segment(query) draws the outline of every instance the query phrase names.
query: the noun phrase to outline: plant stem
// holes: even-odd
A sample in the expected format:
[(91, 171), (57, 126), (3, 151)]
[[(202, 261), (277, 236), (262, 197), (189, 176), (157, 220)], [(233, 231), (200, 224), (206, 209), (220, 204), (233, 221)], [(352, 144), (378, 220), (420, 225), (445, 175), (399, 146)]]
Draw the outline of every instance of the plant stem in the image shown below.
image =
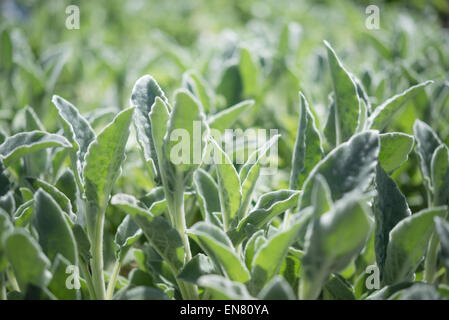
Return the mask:
[(0, 300), (7, 300), (6, 289), (6, 284), (5, 286), (6, 280), (4, 272), (0, 273)]
[(95, 290), (92, 282), (92, 278), (90, 273), (85, 262), (80, 259), (79, 265), (84, 278), (87, 284), (88, 289), (91, 301), (96, 299)]
[(439, 243), (436, 234), (432, 234), (427, 253), (425, 262), (424, 271), (424, 281), (430, 283), (434, 281), (436, 270), (437, 256)]
[(115, 263), (114, 266), (109, 283), (108, 284), (106, 295), (106, 300), (111, 300), (114, 293), (114, 291), (117, 280), (120, 270), (121, 266), (121, 262), (119, 258), (118, 258)]
[(96, 220), (94, 234), (92, 240), (92, 254), (93, 252), (92, 261), (92, 277), (94, 289), (95, 289), (96, 299), (101, 300), (105, 300), (105, 286), (104, 282), (103, 261), (103, 232), (104, 218), (104, 214), (103, 209), (98, 215)]

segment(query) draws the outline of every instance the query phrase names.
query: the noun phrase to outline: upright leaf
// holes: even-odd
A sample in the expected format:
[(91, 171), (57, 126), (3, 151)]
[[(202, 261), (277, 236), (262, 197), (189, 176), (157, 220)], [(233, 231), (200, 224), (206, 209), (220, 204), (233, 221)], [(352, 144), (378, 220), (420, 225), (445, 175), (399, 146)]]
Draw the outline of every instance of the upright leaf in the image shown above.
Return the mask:
[(299, 94), (300, 98), (300, 117), (292, 161), (292, 168), (290, 178), (290, 189), (299, 189), (301, 188), (309, 173), (317, 163), (321, 160), (323, 152), (321, 144), (320, 134), (315, 124), (315, 120), (313, 115), (309, 108), (307, 101), (304, 95), (300, 92)]
[(446, 145), (440, 145), (435, 151), (432, 158), (431, 163), (431, 177), (433, 192), (433, 202), (434, 206), (449, 205), (449, 150)]
[(230, 129), (234, 123), (238, 120), (242, 113), (246, 112), (250, 108), (254, 105), (254, 100), (246, 100), (223, 110), (213, 115), (208, 119), (209, 128), (219, 130), (222, 134), (226, 129)]
[(391, 133), (379, 134), (380, 139), (380, 143), (379, 162), (382, 167), (387, 173), (391, 173), (398, 168), (405, 162), (407, 161), (409, 153), (410, 153), (413, 147), (414, 141), (413, 136), (397, 132)]
[(335, 114), (336, 134), (337, 144), (338, 144), (347, 140), (356, 132), (359, 122), (360, 110), (360, 103), (357, 92), (357, 88), (350, 73), (346, 70), (333, 49), (328, 42), (324, 41), (327, 48), (329, 66), (332, 80), (335, 97)]

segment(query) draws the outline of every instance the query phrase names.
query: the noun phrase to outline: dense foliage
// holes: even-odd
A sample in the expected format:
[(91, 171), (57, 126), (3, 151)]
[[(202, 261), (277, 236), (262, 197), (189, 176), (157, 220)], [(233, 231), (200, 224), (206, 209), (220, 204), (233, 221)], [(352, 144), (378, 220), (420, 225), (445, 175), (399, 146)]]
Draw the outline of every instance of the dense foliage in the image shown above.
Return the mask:
[[(80, 30), (65, 28), (67, 1), (3, 1), (0, 26), (0, 299), (449, 299), (449, 80), (449, 35), (440, 18), (448, 10), (441, 0), (423, 8), (405, 7), (399, 3), (380, 3), (380, 30), (366, 29), (365, 2), (333, 1), (163, 1), (80, 1)], [(189, 144), (187, 151), (194, 159), (199, 150), (202, 161), (172, 162), (177, 146), (171, 138), (180, 128), (195, 137), (194, 123), (209, 134)], [(224, 134), (227, 128), (278, 130), (260, 146)], [(217, 141), (235, 140), (235, 146), (245, 151), (243, 163)], [(267, 164), (276, 164), (275, 173), (264, 174)]]

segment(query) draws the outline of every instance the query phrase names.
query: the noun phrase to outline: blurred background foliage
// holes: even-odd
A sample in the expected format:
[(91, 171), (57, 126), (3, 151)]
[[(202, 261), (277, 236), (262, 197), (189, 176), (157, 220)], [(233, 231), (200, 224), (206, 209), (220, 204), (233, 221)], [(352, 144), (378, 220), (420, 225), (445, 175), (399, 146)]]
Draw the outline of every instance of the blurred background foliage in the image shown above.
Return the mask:
[[(449, 41), (448, 26), (449, 6), (446, 0), (419, 1), (313, 1), (291, 0), (243, 1), (236, 0), (130, 1), (108, 0), (86, 1), (46, 0), (0, 0), (0, 129), (6, 136), (25, 130), (24, 108), (29, 105), (36, 111), (48, 132), (56, 132), (60, 126), (50, 99), (54, 93), (70, 101), (88, 117), (98, 132), (118, 111), (128, 106), (133, 83), (142, 75), (151, 73), (171, 99), (174, 90), (187, 84), (185, 74), (197, 74), (208, 87), (212, 113), (230, 106), (243, 99), (255, 99), (256, 105), (235, 124), (241, 127), (277, 128), (283, 136), (279, 146), (280, 167), (286, 170), (262, 183), (270, 190), (288, 187), (288, 172), (298, 121), (298, 90), (304, 92), (317, 117), (321, 131), (325, 125), (329, 108), (329, 94), (332, 90), (323, 40), (328, 40), (336, 50), (347, 69), (356, 75), (363, 84), (371, 105), (376, 106), (392, 96), (421, 81), (432, 79), (434, 83), (409, 103), (386, 130), (411, 133), (414, 120), (418, 117), (431, 125), (445, 142), (449, 142)], [(124, 192), (143, 195), (151, 189), (133, 138), (124, 172), (116, 188)], [(424, 206), (425, 193), (415, 158), (395, 173), (394, 177), (414, 211)], [(367, 30), (365, 8), (372, 3), (380, 8), (380, 30)], [(65, 25), (67, 16), (65, 10), (70, 4), (80, 7), (80, 30), (68, 30)], [(115, 217), (109, 213), (111, 230), (117, 226), (124, 214)]]

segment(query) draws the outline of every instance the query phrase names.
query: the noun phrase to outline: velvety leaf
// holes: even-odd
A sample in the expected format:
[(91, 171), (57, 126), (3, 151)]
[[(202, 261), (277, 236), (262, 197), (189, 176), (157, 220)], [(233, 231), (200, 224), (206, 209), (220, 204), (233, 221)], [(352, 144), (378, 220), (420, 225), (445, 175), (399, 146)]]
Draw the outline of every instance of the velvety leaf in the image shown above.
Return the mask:
[(112, 198), (111, 203), (112, 204), (118, 207), (131, 216), (136, 223), (142, 230), (144, 234), (156, 250), (164, 259), (169, 265), (173, 272), (177, 274), (184, 264), (184, 253), (185, 253), (181, 237), (177, 231), (163, 218), (159, 216), (153, 216), (151, 213), (136, 206), (132, 199), (125, 197), (122, 195), (117, 195)]
[(387, 247), (390, 240), (390, 231), (403, 219), (411, 215), (411, 213), (405, 197), (401, 192), (393, 179), (390, 178), (382, 168), (383, 167), (378, 166), (376, 172), (376, 185), (377, 195), (375, 199), (373, 209), (376, 223), (375, 232), (375, 247), (377, 264), (382, 274), (383, 269), (387, 253)]
[(78, 212), (77, 204), (77, 200), (79, 197), (79, 192), (74, 173), (69, 169), (65, 169), (61, 175), (58, 178), (54, 186), (59, 190), (69, 199), (74, 212)]
[(301, 189), (302, 185), (306, 179), (309, 173), (313, 168), (322, 158), (323, 151), (319, 132), (315, 124), (315, 120), (313, 115), (309, 108), (307, 101), (304, 95), (300, 92), (299, 94), (300, 98), (300, 113), (299, 123), (293, 155), (292, 162), (292, 166), (290, 178), (290, 189)]
[(254, 104), (254, 100), (246, 100), (227, 108), (211, 116), (208, 120), (208, 124), (211, 129), (215, 129), (223, 133), (226, 129), (230, 129), (235, 122), (241, 117), (242, 113), (247, 112), (249, 108), (251, 108)]
[(55, 259), (57, 254), (60, 254), (66, 258), (71, 264), (76, 265), (78, 260), (77, 259), (78, 254), (75, 239), (71, 229), (65, 217), (63, 212), (55, 200), (47, 193), (41, 189), (35, 193), (34, 202), (34, 208), (33, 224), (39, 235), (39, 243), (43, 251), (52, 262)]
[(353, 81), (351, 74), (346, 70), (333, 49), (328, 42), (324, 41), (327, 48), (329, 66), (332, 80), (335, 97), (335, 112), (336, 134), (337, 144), (346, 141), (355, 133), (359, 123), (360, 107), (360, 102), (358, 97), (356, 85)]
[(118, 226), (114, 241), (118, 248), (118, 254), (123, 259), (123, 251), (128, 247), (132, 245), (140, 236), (142, 232), (138, 225), (131, 219), (131, 216), (127, 215), (123, 220), (121, 224)]
[(384, 170), (388, 173), (392, 172), (398, 168), (405, 162), (408, 160), (408, 156), (413, 148), (414, 140), (413, 136), (397, 132), (392, 133), (379, 134), (380, 140), (380, 145), (379, 160), (380, 164)]
[(279, 276), (275, 276), (263, 289), (258, 296), (259, 299), (266, 300), (295, 300), (296, 298), (294, 293), (291, 287), (287, 281), (283, 277)]
[(259, 71), (259, 67), (253, 57), (250, 51), (246, 48), (241, 48), (240, 52), (239, 69), (240, 74), (243, 87), (243, 93), (245, 97), (255, 96), (260, 89), (258, 81)]
[(219, 195), (218, 187), (216, 183), (210, 175), (205, 171), (201, 169), (195, 170), (193, 182), (196, 192), (197, 198), (205, 220), (211, 222), (213, 218), (212, 217), (213, 212), (220, 212), (221, 210)]
[(134, 118), (134, 122), (136, 129), (137, 140), (143, 152), (145, 161), (152, 160), (154, 164), (156, 172), (153, 173), (157, 176), (159, 174), (158, 159), (154, 143), (151, 121), (149, 121), (149, 114), (152, 110), (152, 107), (158, 96), (163, 102), (167, 102), (167, 99), (164, 93), (154, 78), (149, 75), (145, 75), (137, 80), (132, 91), (131, 100), (132, 105), (136, 107), (136, 110)]
[(236, 216), (241, 203), (242, 196), (239, 176), (232, 162), (229, 157), (213, 139), (211, 141), (214, 151), (214, 160), (218, 181), (218, 188), (221, 207), (221, 211), (223, 214), (225, 229), (229, 226), (232, 221)]
[(33, 131), (31, 132), (22, 132), (9, 137), (8, 137), (0, 147), (0, 157), (3, 161), (4, 166), (7, 167), (22, 157), (33, 152), (47, 148), (58, 147), (70, 148), (71, 144), (63, 137), (56, 134), (52, 134), (41, 131)]
[(222, 230), (214, 225), (204, 222), (198, 222), (191, 228), (187, 230), (187, 232), (191, 238), (195, 240), (213, 261), (217, 267), (221, 267), (230, 279), (236, 281), (243, 283), (249, 280), (250, 276), (247, 269), (238, 256), (230, 240)]
[(320, 162), (315, 167), (310, 173), (304, 185), (302, 194), (299, 203), (299, 208), (305, 208), (311, 204), (311, 198), (313, 182), (317, 174), (322, 175), (329, 185), (333, 201), (337, 200), (347, 193), (356, 190), (363, 191), (368, 187), (375, 173), (375, 169), (379, 152), (379, 134), (375, 131), (366, 131), (352, 137), (349, 141), (340, 145), (334, 149)]
[(339, 272), (348, 266), (351, 261), (359, 254), (367, 241), (370, 234), (372, 222), (365, 204), (366, 200), (357, 193), (351, 193), (336, 202), (330, 211), (322, 215), (313, 222), (306, 238), (305, 251), (302, 261), (304, 270), (302, 274), (300, 296), (304, 299), (314, 299), (318, 297), (322, 286), (331, 273)]
[(195, 96), (196, 96), (201, 103), (203, 108), (205, 112), (209, 112), (213, 109), (212, 106), (212, 92), (203, 78), (199, 75), (194, 72), (188, 72), (183, 75), (183, 86), (191, 92)]
[(419, 120), (416, 120), (413, 127), (414, 133), (415, 138), (417, 142), (415, 150), (419, 158), (420, 163), (420, 167), (423, 179), (428, 187), (430, 187), (431, 181), (431, 165), (432, 157), (435, 151), (442, 143), (439, 138), (429, 125)]
[(323, 300), (356, 300), (351, 285), (341, 276), (337, 274), (336, 275), (332, 274), (327, 282), (323, 285)]
[(247, 229), (248, 225), (251, 225), (257, 229), (261, 228), (269, 222), (273, 218), (291, 208), (295, 207), (298, 201), (300, 192), (292, 190), (280, 190), (267, 193), (262, 195), (251, 212), (243, 219), (241, 221), (235, 229), (229, 231), (229, 235), (234, 244), (237, 245), (247, 237), (251, 236)]
[(403, 92), (394, 96), (390, 98), (382, 104), (375, 108), (375, 109), (368, 119), (368, 123), (367, 127), (372, 129), (383, 130), (390, 122), (395, 114), (411, 99), (422, 89), (429, 84), (433, 83), (433, 81), (427, 81), (411, 87)]
[(397, 224), (390, 232), (390, 240), (388, 244), (384, 270), (382, 278), (384, 283), (388, 285), (411, 279), (418, 266), (426, 252), (429, 240), (434, 230), (434, 217), (443, 215), (446, 211), (447, 207), (437, 207), (423, 210), (404, 219)]
[(433, 198), (433, 205), (436, 206), (445, 205), (449, 205), (449, 150), (446, 145), (440, 145), (435, 151), (432, 158), (431, 163), (431, 175)]
[(206, 275), (199, 278), (198, 283), (199, 285), (212, 291), (212, 299), (217, 300), (250, 300), (254, 299), (248, 292), (245, 286), (239, 282), (233, 281), (218, 275)]
[(134, 287), (127, 290), (119, 295), (114, 296), (114, 300), (169, 300), (168, 296), (161, 290), (157, 288), (148, 287), (142, 286), (137, 286), (139, 287)]
[(31, 284), (40, 287), (45, 287), (51, 278), (51, 274), (48, 269), (50, 265), (50, 262), (41, 249), (36, 241), (23, 229), (17, 228), (4, 239), (4, 246), (8, 260), (12, 267), (21, 291), (25, 291), (28, 284)]
[(216, 93), (223, 96), (226, 100), (226, 105), (232, 105), (238, 103), (241, 99), (243, 91), (243, 86), (241, 76), (239, 70), (238, 65), (232, 64), (225, 68), (221, 76), (220, 82), (216, 88)]
[(7, 262), (3, 240), (6, 236), (8, 234), (13, 231), (13, 225), (8, 215), (4, 210), (0, 209), (0, 272), (3, 272), (7, 266), (8, 260)]
[(125, 158), (125, 149), (128, 139), (130, 133), (129, 129), (134, 109), (130, 108), (119, 113), (111, 123), (105, 128), (101, 132), (90, 146), (86, 155), (86, 164), (84, 170), (85, 190), (88, 203), (87, 218), (87, 223), (88, 229), (93, 227), (98, 214), (102, 214), (108, 202), (111, 191), (114, 184), (121, 172), (121, 165)]
[(215, 274), (219, 274), (219, 272), (216, 268), (212, 261), (206, 256), (200, 253), (191, 259), (182, 269), (177, 278), (184, 281), (193, 283), (197, 284), (199, 278), (204, 275)]
[(310, 211), (306, 214), (300, 215), (298, 219), (292, 223), (288, 229), (282, 230), (271, 237), (265, 243), (256, 253), (253, 259), (251, 270), (251, 275), (250, 292), (258, 293), (264, 286), (268, 282), (278, 273), (287, 254), (290, 246), (297, 239), (299, 230), (310, 217), (312, 212)]
[(58, 253), (51, 268), (52, 278), (48, 286), (48, 287), (52, 294), (57, 298), (63, 300), (75, 300), (79, 298), (79, 291), (74, 288), (70, 290), (67, 286), (66, 283), (70, 274), (66, 273), (68, 265), (69, 266), (73, 264)]
[(438, 216), (434, 218), (435, 227), (440, 241), (440, 255), (444, 264), (445, 264), (446, 268), (449, 269), (449, 223), (440, 217), (439, 218)]
[(95, 140), (95, 133), (88, 122), (79, 112), (76, 107), (66, 100), (56, 95), (51, 99), (57, 110), (64, 129), (65, 135), (73, 145), (76, 153), (76, 158), (72, 158), (72, 161), (76, 160), (76, 167), (80, 175), (81, 174), (85, 163), (85, 156), (88, 150), (89, 145)]

